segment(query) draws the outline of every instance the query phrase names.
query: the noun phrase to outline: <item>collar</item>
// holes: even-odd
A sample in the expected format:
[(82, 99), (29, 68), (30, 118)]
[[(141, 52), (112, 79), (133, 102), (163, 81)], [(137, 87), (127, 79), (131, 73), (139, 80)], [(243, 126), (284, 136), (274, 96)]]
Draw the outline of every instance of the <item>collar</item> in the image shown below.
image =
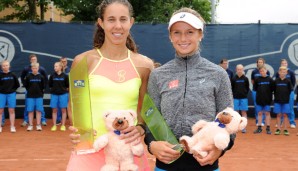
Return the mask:
[(201, 63), (202, 63), (202, 57), (200, 56), (200, 52), (198, 49), (197, 51), (187, 56), (179, 56), (176, 52), (175, 57), (175, 61), (181, 66), (185, 65), (186, 62), (187, 64), (188, 65), (197, 65)]
[(114, 130), (114, 133), (118, 135), (120, 135), (121, 132), (118, 130)]
[[(114, 130), (113, 132), (118, 135), (122, 134), (121, 133), (121, 131), (119, 130)], [(128, 133), (123, 133), (125, 134), (129, 133), (127, 132)]]
[(175, 52), (175, 56), (183, 59), (191, 58), (198, 55), (200, 56), (200, 51), (198, 50), (196, 51), (191, 53), (185, 56), (181, 56), (176, 53)]
[(218, 126), (222, 128), (225, 128), (226, 126), (226, 125), (220, 122), (218, 118), (214, 121), (217, 122), (218, 122)]

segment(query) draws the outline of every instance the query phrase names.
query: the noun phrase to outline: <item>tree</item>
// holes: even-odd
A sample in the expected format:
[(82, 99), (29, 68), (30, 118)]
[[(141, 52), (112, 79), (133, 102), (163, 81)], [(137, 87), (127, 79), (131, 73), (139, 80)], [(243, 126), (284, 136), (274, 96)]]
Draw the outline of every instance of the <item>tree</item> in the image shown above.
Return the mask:
[[(171, 14), (176, 10), (182, 7), (191, 7), (201, 13), (202, 17), (207, 21), (205, 22), (211, 22), (211, 17), (210, 13), (211, 9), (211, 4), (209, 0), (130, 0), (133, 7), (134, 11), (136, 22), (152, 23), (167, 23)], [(101, 3), (101, 1), (95, 0), (54, 0), (56, 6), (63, 10), (65, 15), (69, 15), (70, 14), (74, 15), (73, 21), (96, 21), (98, 15), (95, 10), (97, 6)]]
[[(34, 21), (39, 20), (43, 21), (44, 19), (44, 13), (45, 13), (47, 9), (48, 1), (42, 0), (37, 1), (35, 0), (1, 0), (0, 3), (0, 11), (4, 10), (6, 8), (11, 8), (15, 10), (16, 11), (11, 14), (7, 15), (2, 18), (4, 20), (10, 20), (17, 19), (18, 21), (22, 21), (27, 20)], [(37, 13), (36, 9), (39, 5), (40, 7), (40, 11), (41, 17), (38, 16)]]
[(134, 7), (135, 11), (135, 15), (136, 21), (141, 22), (165, 23), (167, 23), (169, 19), (171, 14), (182, 7), (189, 7), (199, 12), (205, 20), (206, 22), (210, 22), (211, 20), (211, 13), (210, 15), (211, 8), (211, 4), (209, 0), (149, 0), (141, 2), (139, 2), (143, 0), (131, 0), (132, 4)]
[(72, 15), (75, 17), (71, 20), (74, 21), (96, 21), (98, 17), (96, 10), (96, 8), (99, 4), (102, 1), (96, 0), (54, 0), (54, 4), (64, 12), (64, 15)]
[[(136, 22), (151, 23), (167, 23), (169, 19), (171, 14), (178, 9), (182, 7), (190, 7), (199, 12), (207, 23), (211, 21), (211, 5), (210, 0), (130, 0), (134, 10)], [(24, 20), (44, 20), (44, 13), (47, 9), (48, 4), (51, 0), (22, 0), (0, 0), (0, 11), (4, 9), (9, 7), (15, 9), (15, 13), (5, 16), (5, 20), (17, 19), (21, 21)], [(96, 21), (98, 15), (96, 11), (96, 8), (101, 1), (99, 0), (52, 0), (57, 7), (61, 9), (64, 13), (64, 15), (70, 15), (70, 14), (74, 16), (73, 21)], [(40, 18), (36, 12), (36, 7), (40, 6)]]

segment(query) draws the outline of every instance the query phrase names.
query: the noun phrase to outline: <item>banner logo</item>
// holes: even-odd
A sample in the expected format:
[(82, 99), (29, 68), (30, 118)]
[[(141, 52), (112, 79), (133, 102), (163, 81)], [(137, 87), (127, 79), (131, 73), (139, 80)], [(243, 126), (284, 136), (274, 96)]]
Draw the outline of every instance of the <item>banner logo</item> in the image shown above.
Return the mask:
[(294, 42), (293, 40), (289, 46), (288, 51), (288, 55), (290, 60), (294, 65), (298, 66), (298, 39), (295, 39)]
[(293, 45), (294, 51), (293, 49), (295, 59), (298, 61), (298, 43), (297, 43)]
[(0, 62), (1, 62), (5, 60), (9, 60), (7, 61), (11, 62), (15, 54), (15, 49), (13, 43), (8, 39), (4, 37), (1, 37), (0, 35)]

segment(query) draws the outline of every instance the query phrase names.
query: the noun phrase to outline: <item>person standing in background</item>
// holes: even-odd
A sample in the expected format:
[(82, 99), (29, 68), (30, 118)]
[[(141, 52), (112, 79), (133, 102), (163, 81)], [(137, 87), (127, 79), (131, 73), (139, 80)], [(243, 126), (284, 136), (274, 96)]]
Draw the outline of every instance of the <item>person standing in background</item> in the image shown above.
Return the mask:
[[(294, 98), (295, 93), (294, 92), (296, 83), (296, 79), (295, 74), (293, 71), (288, 68), (288, 63), (286, 59), (281, 59), (280, 66), (282, 67), (286, 67), (287, 69), (286, 79), (289, 79), (292, 85), (292, 90), (289, 97), (289, 104), (290, 110), (289, 117), (290, 127), (294, 129), (295, 127), (296, 129), (295, 115), (294, 108), (294, 104), (295, 96)], [(280, 78), (279, 73), (278, 71), (275, 76), (277, 77), (275, 78)], [(283, 122), (282, 119), (283, 118), (281, 115), (281, 122)]]
[[(259, 69), (264, 66), (265, 66), (265, 60), (262, 58), (258, 58), (256, 62), (257, 68), (254, 69), (251, 74), (251, 82), (253, 86), (255, 81), (258, 77), (262, 77), (261, 76)], [(255, 110), (255, 115), (256, 123), (258, 126), (258, 115), (259, 111), (257, 111), (256, 97), (256, 93), (253, 88), (252, 91), (252, 96), (254, 104)], [(265, 124), (265, 113), (264, 115), (263, 113), (262, 118), (261, 126), (264, 126)], [(270, 76), (270, 73), (267, 69), (266, 75), (269, 76)]]
[[(60, 59), (60, 63), (61, 62), (63, 66), (63, 70), (62, 72), (68, 75), (70, 71), (70, 66), (69, 68), (67, 58), (62, 56)], [(57, 117), (56, 124), (59, 125), (61, 124), (62, 116), (62, 111), (58, 105), (57, 112)]]
[(254, 86), (253, 89), (256, 93), (256, 108), (258, 112), (258, 118), (257, 129), (253, 133), (257, 134), (262, 132), (262, 121), (263, 113), (265, 113), (266, 128), (266, 132), (267, 134), (271, 134), (270, 126), (271, 116), (270, 114), (271, 108), (270, 106), (272, 102), (272, 93), (274, 89), (274, 83), (272, 79), (269, 75), (266, 74), (267, 70), (265, 66), (264, 65), (259, 68), (259, 71), (261, 76), (256, 79), (253, 86)]
[(281, 117), (283, 117), (284, 131), (284, 135), (289, 135), (289, 131), (287, 129), (289, 124), (288, 121), (288, 115), (291, 113), (289, 104), (290, 96), (290, 95), (293, 90), (292, 84), (290, 80), (285, 78), (288, 72), (288, 71), (287, 67), (283, 66), (282, 65), (279, 69), (278, 74), (279, 72), (279, 77), (275, 79), (274, 84), (274, 113), (277, 114), (277, 130), (275, 131), (275, 135), (280, 135), (282, 122), (281, 121)]
[[(15, 123), (15, 117), (16, 97), (16, 89), (21, 86), (20, 85), (17, 77), (14, 73), (10, 72), (10, 64), (9, 62), (5, 60), (6, 61), (2, 61), (1, 66), (2, 71), (0, 73), (0, 121), (2, 121), (2, 117), (4, 117), (2, 114), (4, 113), (4, 109), (7, 103), (9, 113), (10, 123), (10, 130), (12, 133), (16, 132)], [(2, 122), (0, 122), (0, 132), (2, 132)]]
[(32, 72), (27, 75), (24, 80), (24, 85), (26, 89), (27, 92), (26, 97), (26, 103), (27, 101), (26, 107), (27, 113), (28, 111), (29, 124), (27, 128), (27, 131), (31, 131), (33, 130), (33, 126), (34, 112), (35, 110), (36, 116), (36, 130), (38, 131), (42, 131), (41, 122), (41, 111), (43, 111), (43, 99), (45, 84), (45, 80), (43, 76), (38, 72), (39, 68), (39, 63), (31, 63), (31, 68)]
[(68, 62), (66, 57), (62, 57), (61, 56), (60, 61), (63, 65), (63, 71), (65, 74), (69, 74), (70, 70), (70, 67), (68, 66)]
[[(234, 101), (234, 110), (239, 111), (240, 111), (242, 116), (246, 118), (247, 118), (248, 104), (248, 99), (247, 99), (249, 91), (249, 81), (247, 77), (246, 77), (244, 73), (244, 69), (243, 65), (239, 64), (236, 67), (236, 74), (232, 79), (231, 83), (232, 85), (232, 89)], [(242, 133), (246, 133), (246, 129), (244, 128), (242, 131)]]
[(63, 67), (63, 66), (61, 62), (56, 62), (54, 65), (54, 70), (55, 72), (50, 75), (49, 81), (49, 85), (51, 96), (50, 106), (52, 109), (52, 115), (53, 125), (51, 129), (51, 131), (56, 131), (57, 129), (57, 108), (61, 109), (62, 115), (61, 125), (60, 130), (62, 131), (66, 131), (65, 123), (67, 115), (66, 109), (68, 104), (68, 96), (69, 82), (68, 75), (63, 72), (62, 73)]
[[(29, 57), (30, 63), (31, 64), (25, 67), (24, 68), (21, 73), (21, 81), (24, 87), (25, 82), (25, 78), (28, 74), (32, 73), (31, 66), (32, 63), (37, 63), (38, 61), (38, 59), (36, 55), (35, 54), (31, 54)], [(39, 67), (38, 73), (42, 75), (44, 77), (45, 85), (47, 85), (48, 79), (46, 71), (44, 67), (40, 66)], [(20, 125), (23, 127), (25, 127), (29, 122), (28, 118), (28, 114), (26, 110), (26, 107), (27, 103), (25, 99), (24, 122)], [(42, 106), (41, 115), (41, 122), (43, 126), (45, 126), (47, 125), (46, 121), (44, 108)], [(25, 94), (27, 95), (27, 91)]]
[(229, 69), (229, 63), (228, 59), (224, 58), (220, 61), (220, 66), (224, 69), (225, 69), (230, 79), (231, 80), (234, 76), (234, 72), (233, 71)]

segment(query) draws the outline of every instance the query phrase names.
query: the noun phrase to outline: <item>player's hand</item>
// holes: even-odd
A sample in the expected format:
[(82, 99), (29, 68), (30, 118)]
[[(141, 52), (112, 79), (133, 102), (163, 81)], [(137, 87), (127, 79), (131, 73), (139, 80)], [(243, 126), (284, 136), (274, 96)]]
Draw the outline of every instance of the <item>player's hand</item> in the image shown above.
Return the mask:
[(213, 145), (211, 145), (201, 150), (209, 152), (208, 153), (208, 155), (202, 159), (200, 155), (195, 155), (195, 154), (193, 155), (195, 159), (199, 162), (201, 166), (210, 165), (211, 165), (219, 158), (222, 153), (222, 150), (219, 149)]
[(154, 141), (150, 143), (150, 152), (160, 161), (167, 164), (174, 160), (175, 160), (180, 156), (180, 152), (173, 149), (172, 148), (176, 145), (173, 145), (165, 141)]
[(69, 129), (71, 132), (71, 134), (69, 136), (71, 140), (71, 143), (74, 145), (78, 144), (80, 141), (80, 134), (75, 133), (78, 132), (78, 129), (72, 126), (70, 126)]
[[(71, 142), (73, 145), (77, 145), (80, 141), (80, 134), (76, 133), (78, 132), (78, 129), (73, 126), (69, 126), (69, 130), (72, 132), (69, 136), (71, 140)], [(95, 130), (93, 130), (93, 135), (95, 136), (97, 135), (97, 131)]]
[(120, 138), (120, 139), (124, 139), (126, 143), (133, 143), (133, 145), (135, 145), (141, 142), (140, 140), (141, 136), (141, 134), (139, 130), (138, 131), (137, 126), (131, 126), (121, 131)]

